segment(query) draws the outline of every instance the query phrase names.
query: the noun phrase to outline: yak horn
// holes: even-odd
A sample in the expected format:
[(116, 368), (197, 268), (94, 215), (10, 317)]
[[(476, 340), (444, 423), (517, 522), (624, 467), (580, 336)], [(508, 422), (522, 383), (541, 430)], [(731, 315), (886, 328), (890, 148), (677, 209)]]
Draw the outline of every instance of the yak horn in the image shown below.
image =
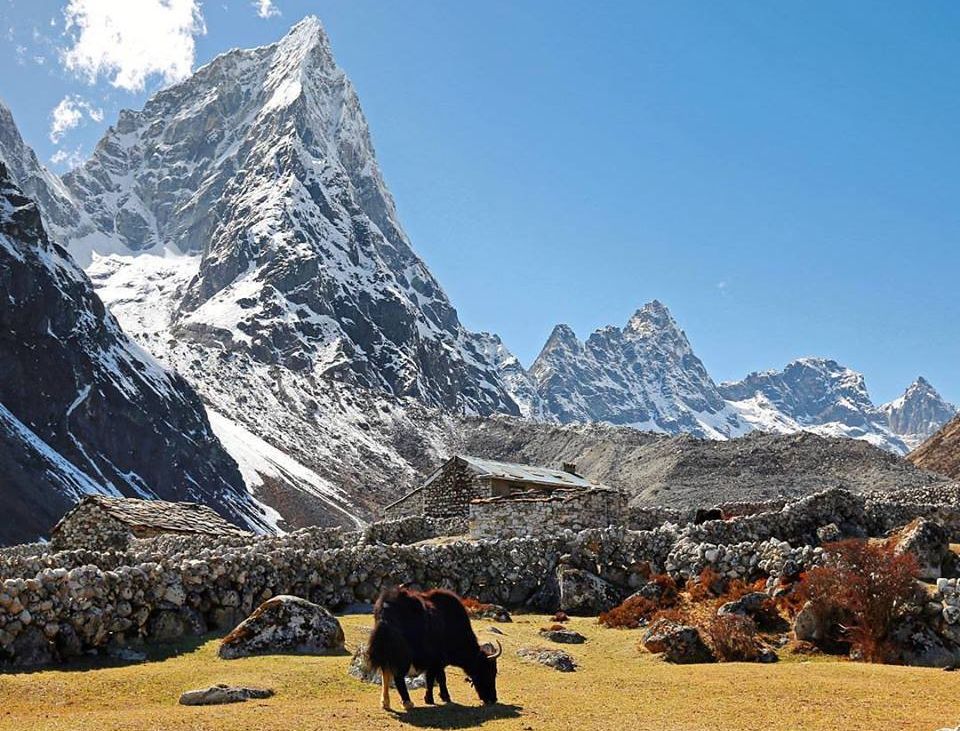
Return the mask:
[(493, 640), (496, 644), (497, 648), (494, 652), (488, 655), (489, 658), (494, 660), (498, 658), (502, 654), (503, 650), (502, 646), (498, 640)]

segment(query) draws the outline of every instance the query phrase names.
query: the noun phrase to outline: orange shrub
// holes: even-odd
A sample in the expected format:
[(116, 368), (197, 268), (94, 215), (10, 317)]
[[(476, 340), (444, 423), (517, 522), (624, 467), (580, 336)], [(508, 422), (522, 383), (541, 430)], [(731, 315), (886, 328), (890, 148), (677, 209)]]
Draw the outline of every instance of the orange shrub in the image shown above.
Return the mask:
[(652, 598), (636, 595), (627, 598), (623, 603), (607, 612), (601, 613), (598, 618), (599, 623), (611, 628), (622, 628), (635, 629), (646, 623), (653, 614), (659, 610), (673, 606), (677, 603), (679, 592), (676, 582), (668, 575), (664, 574), (651, 576), (649, 581), (657, 586), (657, 594), (659, 598)]
[(716, 589), (723, 586), (723, 578), (716, 570), (708, 566), (702, 570), (696, 580), (690, 583), (688, 593), (691, 601), (696, 603), (711, 600), (717, 596)]
[(659, 608), (657, 603), (645, 597), (631, 596), (620, 605), (606, 612), (601, 613), (597, 619), (600, 624), (610, 628), (636, 629), (645, 623)]
[(719, 615), (712, 619), (706, 628), (707, 637), (717, 659), (722, 662), (749, 661), (756, 660), (759, 654), (756, 626), (751, 618), (740, 615)]
[(489, 604), (483, 603), (476, 599), (471, 597), (462, 597), (461, 601), (469, 616), (473, 617), (477, 614), (485, 611), (491, 609), (493, 605)]
[(869, 662), (884, 662), (890, 660), (893, 649), (890, 634), (902, 609), (917, 598), (916, 576), (918, 572), (917, 559), (911, 554), (896, 555), (891, 544), (850, 539), (826, 545), (827, 559), (826, 564), (811, 569), (804, 578), (802, 590), (812, 603), (821, 620), (842, 630), (842, 638), (850, 643)]

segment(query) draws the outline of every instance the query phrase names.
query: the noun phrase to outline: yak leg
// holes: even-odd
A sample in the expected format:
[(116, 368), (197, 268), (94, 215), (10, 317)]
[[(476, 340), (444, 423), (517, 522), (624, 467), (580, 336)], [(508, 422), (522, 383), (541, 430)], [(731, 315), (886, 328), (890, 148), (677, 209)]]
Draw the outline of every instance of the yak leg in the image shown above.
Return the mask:
[(381, 672), (381, 705), (384, 710), (391, 710), (389, 692), (389, 687), (392, 679), (392, 675), (388, 669), (382, 667)]
[(430, 669), (425, 672), (426, 685), (425, 704), (434, 705), (435, 703), (433, 690), (437, 677), (437, 671)]
[(445, 671), (442, 667), (436, 674), (436, 677), (439, 684), (440, 696), (441, 700), (446, 703), (451, 703), (451, 698), (447, 688)]
[(410, 698), (408, 689), (406, 683), (406, 670), (396, 673), (394, 677), (396, 688), (401, 698), (404, 708), (408, 711), (412, 709), (415, 706)]

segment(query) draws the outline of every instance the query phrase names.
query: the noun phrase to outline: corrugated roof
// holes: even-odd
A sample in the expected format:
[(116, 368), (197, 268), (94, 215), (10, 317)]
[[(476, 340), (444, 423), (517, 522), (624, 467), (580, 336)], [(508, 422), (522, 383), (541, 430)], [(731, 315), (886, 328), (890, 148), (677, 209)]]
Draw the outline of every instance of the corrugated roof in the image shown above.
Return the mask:
[[(246, 534), (246, 532), (226, 520), (209, 507), (196, 503), (109, 497), (96, 495), (85, 497), (81, 504), (91, 502), (95, 503), (112, 517), (130, 527), (141, 527), (170, 532), (218, 535), (225, 534)], [(64, 519), (69, 519), (70, 513)]]
[(598, 486), (581, 476), (561, 470), (512, 463), (502, 462), (466, 455), (458, 455), (459, 458), (466, 462), (477, 472), (482, 476), (497, 479), (526, 482), (541, 485), (559, 487), (591, 488)]

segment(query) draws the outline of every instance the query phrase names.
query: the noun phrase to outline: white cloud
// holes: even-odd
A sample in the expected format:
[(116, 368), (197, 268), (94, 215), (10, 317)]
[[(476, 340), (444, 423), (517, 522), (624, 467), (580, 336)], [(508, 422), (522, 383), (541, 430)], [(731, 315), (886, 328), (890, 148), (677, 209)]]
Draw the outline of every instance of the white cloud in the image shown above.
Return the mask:
[(66, 67), (87, 77), (89, 83), (95, 83), (101, 75), (107, 77), (113, 86), (130, 91), (142, 91), (149, 76), (160, 75), (165, 83), (173, 83), (191, 74), (195, 56), (195, 36), (206, 34), (206, 29), (198, 0), (70, 0), (64, 11), (66, 22), (66, 33), (73, 44), (63, 52), (63, 61)]
[(257, 9), (257, 14), (262, 20), (281, 15), (280, 10), (272, 0), (254, 0), (254, 4)]
[(54, 166), (61, 166), (68, 170), (78, 167), (84, 162), (85, 157), (80, 147), (77, 147), (72, 150), (59, 149), (51, 156), (50, 161)]
[(56, 144), (69, 131), (80, 125), (85, 115), (94, 122), (99, 123), (103, 121), (104, 115), (102, 109), (95, 107), (81, 97), (75, 95), (64, 97), (51, 112), (51, 126), (49, 136), (50, 140)]

